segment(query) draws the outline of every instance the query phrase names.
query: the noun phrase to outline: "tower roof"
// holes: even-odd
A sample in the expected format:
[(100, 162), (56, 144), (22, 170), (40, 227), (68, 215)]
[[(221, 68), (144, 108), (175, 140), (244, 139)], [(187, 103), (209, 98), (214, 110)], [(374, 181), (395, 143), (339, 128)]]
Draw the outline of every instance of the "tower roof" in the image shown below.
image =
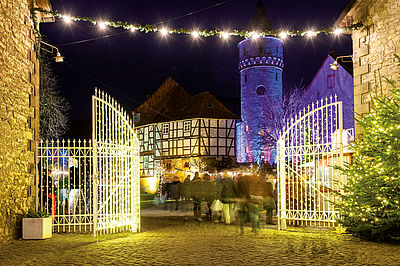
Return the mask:
[(250, 29), (253, 30), (264, 31), (268, 31), (272, 30), (272, 25), (267, 16), (262, 0), (259, 0), (252, 19), (250, 20), (249, 25)]

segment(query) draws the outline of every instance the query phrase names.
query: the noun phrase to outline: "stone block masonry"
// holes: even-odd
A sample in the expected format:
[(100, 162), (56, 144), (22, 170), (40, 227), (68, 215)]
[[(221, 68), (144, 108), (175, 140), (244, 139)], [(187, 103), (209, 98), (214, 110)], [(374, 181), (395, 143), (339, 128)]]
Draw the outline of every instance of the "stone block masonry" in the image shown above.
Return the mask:
[[(399, 80), (400, 67), (394, 55), (400, 55), (400, 1), (396, 0), (363, 0), (359, 5), (355, 5), (350, 13), (353, 17), (354, 22), (361, 22), (368, 27), (364, 29), (352, 32), (354, 63), (354, 86), (355, 102), (355, 110), (356, 116), (362, 116), (370, 111), (371, 96), (366, 94), (382, 96), (390, 94), (391, 86), (386, 82), (385, 78)], [(360, 128), (356, 126), (356, 134), (358, 135), (362, 133)]]
[(38, 130), (39, 114), (38, 110), (39, 92), (39, 64), (35, 48), (35, 35), (30, 10), (33, 4), (32, 0), (0, 0), (0, 124), (0, 242), (12, 238), (20, 237), (22, 215), (35, 206), (35, 142), (38, 138)]

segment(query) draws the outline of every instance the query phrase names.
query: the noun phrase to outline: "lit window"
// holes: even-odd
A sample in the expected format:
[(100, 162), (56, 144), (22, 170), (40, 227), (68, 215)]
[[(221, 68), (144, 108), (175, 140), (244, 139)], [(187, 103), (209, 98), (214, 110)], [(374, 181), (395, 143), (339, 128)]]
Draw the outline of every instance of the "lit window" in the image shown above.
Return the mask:
[(249, 148), (247, 147), (245, 149), (247, 154), (249, 152)]
[(191, 128), (191, 121), (185, 121), (184, 124), (184, 132), (190, 132)]
[(245, 127), (245, 131), (248, 132), (249, 130), (249, 128), (247, 124)]
[(266, 94), (266, 88), (263, 86), (258, 86), (256, 90), (257, 95), (260, 95), (261, 96)]
[(165, 163), (165, 167), (167, 170), (171, 170), (172, 167), (171, 162), (167, 162)]
[(330, 89), (335, 88), (335, 75), (333, 74), (331, 74), (327, 76), (327, 88)]
[(212, 103), (210, 103), (209, 105), (208, 103), (208, 108), (210, 108), (210, 109), (214, 107)]
[(169, 124), (163, 124), (163, 132), (162, 130), (163, 134), (168, 134), (169, 132)]

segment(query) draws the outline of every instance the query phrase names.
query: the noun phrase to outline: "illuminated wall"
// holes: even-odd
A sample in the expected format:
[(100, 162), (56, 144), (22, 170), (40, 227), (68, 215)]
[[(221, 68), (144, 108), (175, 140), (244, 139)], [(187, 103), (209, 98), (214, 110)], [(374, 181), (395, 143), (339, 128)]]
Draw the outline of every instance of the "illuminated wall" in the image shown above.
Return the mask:
[(236, 135), (239, 137), (237, 151), (237, 162), (254, 162), (260, 165), (262, 161), (274, 161), (276, 156), (271, 156), (271, 150), (267, 147), (266, 132), (270, 131), (271, 127), (266, 119), (267, 113), (267, 108), (273, 107), (273, 103), (282, 99), (282, 83), (283, 61), (283, 40), (273, 37), (258, 37), (244, 40), (238, 44), (239, 50), (239, 65), (241, 85), (241, 125), (237, 130), (241, 132)]

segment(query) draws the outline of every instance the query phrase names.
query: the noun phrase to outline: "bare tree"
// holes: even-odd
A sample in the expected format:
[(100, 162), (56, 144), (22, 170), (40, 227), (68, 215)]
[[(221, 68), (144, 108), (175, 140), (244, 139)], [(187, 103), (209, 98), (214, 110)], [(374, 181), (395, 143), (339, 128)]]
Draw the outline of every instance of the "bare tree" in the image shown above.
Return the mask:
[(287, 122), (297, 114), (305, 106), (305, 102), (303, 98), (303, 94), (305, 86), (301, 81), (300, 84), (296, 86), (288, 93), (284, 95), (282, 101), (278, 100), (273, 100), (273, 104), (271, 104), (267, 110), (267, 119), (272, 128), (266, 132), (264, 132), (266, 141), (268, 146), (272, 147), (276, 147), (276, 144), (283, 129)]
[(39, 101), (40, 123), (40, 138), (45, 139), (56, 139), (61, 137), (68, 129), (69, 124), (68, 117), (69, 104), (64, 97), (62, 97), (57, 89), (58, 82), (52, 68), (49, 56), (42, 53), (40, 63), (40, 90)]

